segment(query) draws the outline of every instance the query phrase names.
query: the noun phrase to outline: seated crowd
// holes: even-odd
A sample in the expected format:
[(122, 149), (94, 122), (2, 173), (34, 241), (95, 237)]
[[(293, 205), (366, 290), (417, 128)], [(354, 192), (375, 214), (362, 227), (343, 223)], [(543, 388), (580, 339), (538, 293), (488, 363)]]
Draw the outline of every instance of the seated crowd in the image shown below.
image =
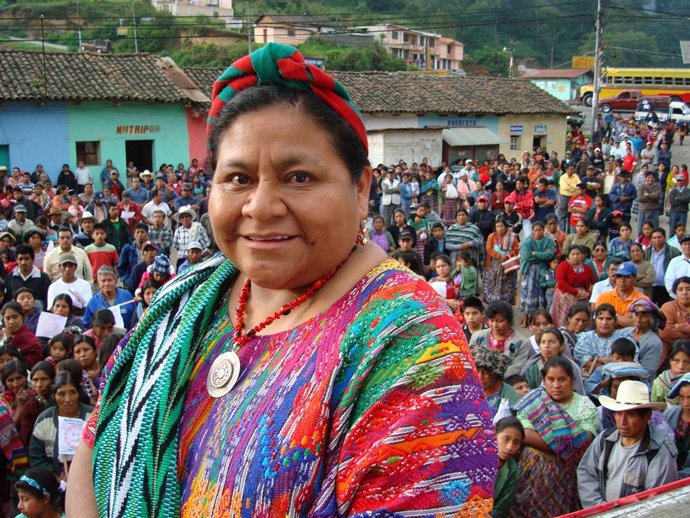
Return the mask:
[(489, 159), (480, 165), (469, 159), (435, 169), (427, 164), (378, 166), (370, 197), (372, 216), (369, 239), (430, 283), (462, 323), (482, 383), (495, 416), (500, 464), (493, 516), (549, 517), (616, 500), (690, 475), (690, 237), (685, 228), (690, 197), (687, 166), (670, 163), (674, 126), (654, 128), (615, 118), (596, 142), (589, 145), (576, 130), (571, 137), (571, 148), (563, 160), (541, 148), (523, 154), (521, 160)]
[(2, 448), (0, 478), (0, 517), (15, 516), (17, 511), (32, 509), (30, 516), (59, 516), (64, 493), (58, 482), (67, 480), (72, 453), (60, 451), (59, 418), (78, 419), (86, 423), (100, 394), (104, 371), (111, 353), (127, 331), (138, 323), (157, 291), (165, 282), (184, 272), (215, 252), (207, 211), (208, 178), (195, 162), (188, 168), (163, 165), (158, 173), (138, 172), (130, 163), (124, 185), (111, 162), (102, 172), (103, 190), (94, 192), (91, 173), (84, 175), (84, 165), (80, 162), (77, 176), (66, 166), (61, 170), (56, 188), (40, 165), (33, 174), (14, 168), (10, 176), (0, 167), (0, 261), (0, 302), (4, 337), (0, 346), (0, 444)]

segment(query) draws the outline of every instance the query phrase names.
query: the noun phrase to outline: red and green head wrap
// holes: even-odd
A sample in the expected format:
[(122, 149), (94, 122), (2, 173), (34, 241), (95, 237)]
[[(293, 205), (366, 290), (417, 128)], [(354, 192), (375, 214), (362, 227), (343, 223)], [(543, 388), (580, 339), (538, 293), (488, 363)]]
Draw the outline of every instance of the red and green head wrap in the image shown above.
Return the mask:
[(275, 43), (270, 43), (236, 61), (221, 74), (214, 84), (212, 94), (212, 103), (208, 118), (207, 132), (210, 136), (211, 125), (222, 109), (237, 93), (249, 87), (265, 85), (282, 85), (289, 88), (313, 93), (321, 99), (350, 125), (368, 153), (368, 146), (366, 130), (359, 111), (352, 103), (348, 93), (342, 84), (316, 66), (306, 63), (301, 53), (293, 47)]

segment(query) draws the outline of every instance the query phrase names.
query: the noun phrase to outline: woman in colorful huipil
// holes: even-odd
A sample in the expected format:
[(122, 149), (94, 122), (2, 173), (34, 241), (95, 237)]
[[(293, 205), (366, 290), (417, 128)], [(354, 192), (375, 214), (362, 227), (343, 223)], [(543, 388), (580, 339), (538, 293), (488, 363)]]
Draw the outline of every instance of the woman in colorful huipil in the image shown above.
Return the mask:
[(377, 246), (359, 239), (361, 222), (367, 217), (371, 175), (365, 126), (341, 84), (305, 60), (295, 48), (271, 43), (230, 65), (214, 85), (210, 114), (210, 161), (214, 169), (208, 210), (216, 242), (223, 254), (198, 265), (159, 288), (142, 320), (115, 352), (101, 400), (70, 471), (67, 514), (82, 517), (178, 517), (257, 516), (268, 517), (422, 515), (430, 511), (442, 515), (489, 516), (498, 463), (495, 437), (489, 410), (460, 325), (433, 288), (398, 265)]
[(576, 393), (573, 388), (574, 370), (568, 358), (557, 356), (547, 360), (542, 370), (542, 386), (529, 392), (514, 405), (518, 418), (525, 428), (525, 449), (520, 457), (519, 466), (521, 475), (510, 517), (544, 518), (566, 514), (581, 508), (577, 488), (576, 469), (581, 458), (598, 429), (599, 418), (596, 408), (589, 398)]
[(508, 229), (505, 221), (499, 217), (494, 224), (494, 231), (488, 238), (486, 245), (486, 268), (483, 278), (483, 291), (484, 297), (487, 302), (502, 300), (512, 303), (515, 297), (516, 287), (516, 271), (505, 272), (502, 263), (508, 259), (517, 256), (519, 252), (518, 236)]
[(522, 244), (520, 252), (521, 291), (518, 309), (522, 315), (522, 321), (526, 322), (529, 314), (539, 308), (541, 295), (539, 283), (539, 275), (542, 270), (547, 268), (549, 262), (554, 256), (554, 242), (545, 236), (545, 228), (541, 222), (534, 222), (532, 226), (532, 235)]
[(431, 211), (438, 212), (438, 199), (439, 185), (432, 171), (427, 169), (420, 181), (420, 189), (421, 195), (419, 201), (419, 203), (427, 205)]

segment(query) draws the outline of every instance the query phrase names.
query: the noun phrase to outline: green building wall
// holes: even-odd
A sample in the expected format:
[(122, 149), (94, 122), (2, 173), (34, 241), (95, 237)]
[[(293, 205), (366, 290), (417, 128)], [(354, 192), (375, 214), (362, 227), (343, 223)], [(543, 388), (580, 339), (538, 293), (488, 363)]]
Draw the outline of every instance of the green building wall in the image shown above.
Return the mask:
[[(99, 163), (88, 165), (93, 174), (96, 190), (101, 188), (100, 172), (107, 159), (111, 159), (120, 173), (120, 180), (124, 182), (127, 164), (126, 141), (152, 140), (152, 171), (156, 170), (161, 163), (173, 163), (176, 167), (179, 162), (188, 165), (190, 161), (189, 150), (189, 137), (185, 109), (182, 104), (156, 104), (125, 102), (118, 104), (103, 102), (85, 102), (80, 104), (71, 102), (68, 109), (69, 155), (70, 164), (77, 164), (77, 142), (99, 142)], [(136, 164), (140, 171), (144, 169), (143, 164)]]

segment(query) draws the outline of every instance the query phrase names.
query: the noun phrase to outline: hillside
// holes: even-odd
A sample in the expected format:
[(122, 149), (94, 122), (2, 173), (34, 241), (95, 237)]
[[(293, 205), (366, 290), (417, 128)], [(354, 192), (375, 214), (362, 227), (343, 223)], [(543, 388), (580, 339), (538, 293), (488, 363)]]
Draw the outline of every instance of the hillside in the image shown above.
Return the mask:
[[(378, 23), (394, 23), (455, 38), (465, 43), (467, 69), (499, 74), (507, 71), (508, 54), (504, 49), (514, 47), (516, 59), (531, 66), (567, 66), (573, 55), (592, 55), (594, 43), (594, 20), (596, 0), (330, 0), (313, 1), (292, 0), (258, 0), (235, 3), (235, 17), (244, 21), (253, 20), (260, 14), (298, 14), (325, 15), (344, 33), (348, 27)], [(246, 23), (236, 31), (226, 30), (222, 19), (210, 17), (174, 17), (157, 11), (145, 0), (83, 0), (68, 2), (60, 1), (0, 0), (0, 35), (41, 39), (41, 14), (45, 41), (64, 45), (72, 51), (78, 48), (80, 29), (82, 41), (98, 38), (112, 39), (115, 52), (145, 51), (170, 55), (188, 65), (220, 65), (246, 51)], [(613, 66), (682, 66), (678, 40), (686, 37), (690, 5), (687, 0), (605, 0), (605, 64)], [(370, 67), (383, 70), (404, 69), (404, 64), (381, 55), (380, 49), (352, 50), (316, 41), (309, 41), (310, 56), (326, 58), (329, 69), (349, 70)], [(190, 38), (203, 36), (203, 45), (192, 45)]]

